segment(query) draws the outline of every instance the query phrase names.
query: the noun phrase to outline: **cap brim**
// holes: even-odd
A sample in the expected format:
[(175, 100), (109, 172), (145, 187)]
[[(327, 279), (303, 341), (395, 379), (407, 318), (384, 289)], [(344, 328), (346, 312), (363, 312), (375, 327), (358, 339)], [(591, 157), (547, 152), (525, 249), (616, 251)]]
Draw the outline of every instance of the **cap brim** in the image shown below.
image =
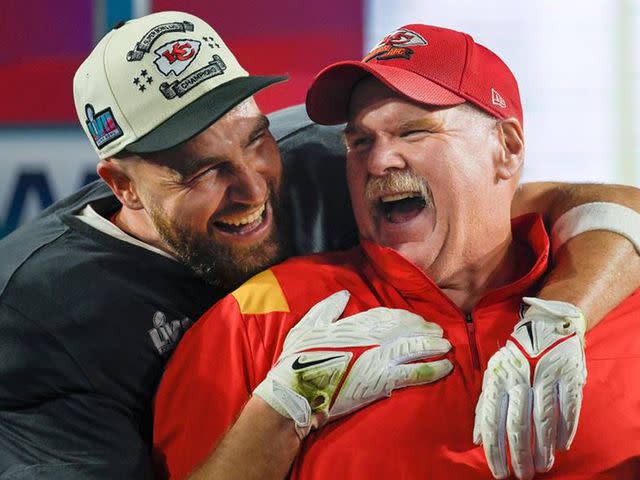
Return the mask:
[(346, 61), (331, 65), (320, 72), (316, 77), (307, 93), (306, 102), (307, 111), (310, 118), (317, 123), (327, 125), (333, 125), (343, 123), (348, 120), (350, 98), (355, 85), (363, 78), (370, 75), (375, 77), (392, 90), (421, 104), (440, 106), (452, 106), (464, 103), (465, 99), (455, 94), (433, 81), (411, 71), (391, 66), (386, 66), (376, 62), (368, 63), (356, 61)]
[(248, 76), (233, 79), (204, 94), (142, 137), (126, 146), (124, 150), (134, 153), (151, 153), (174, 147), (192, 138), (206, 129), (234, 107), (260, 90), (273, 84), (287, 80), (288, 76)]

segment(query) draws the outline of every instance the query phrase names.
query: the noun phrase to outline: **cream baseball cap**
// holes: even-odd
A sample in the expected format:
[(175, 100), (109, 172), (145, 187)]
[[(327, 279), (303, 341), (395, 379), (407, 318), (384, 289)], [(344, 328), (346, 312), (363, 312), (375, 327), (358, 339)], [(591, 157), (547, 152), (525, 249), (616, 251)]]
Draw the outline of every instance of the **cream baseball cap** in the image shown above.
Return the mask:
[(214, 29), (198, 17), (183, 12), (160, 12), (119, 24), (102, 39), (76, 72), (73, 83), (75, 107), (82, 126), (100, 158), (104, 159), (124, 150), (135, 153), (149, 153), (173, 147), (193, 137), (207, 128), (235, 106), (258, 91), (274, 83), (286, 80), (287, 76), (250, 76), (242, 67)]

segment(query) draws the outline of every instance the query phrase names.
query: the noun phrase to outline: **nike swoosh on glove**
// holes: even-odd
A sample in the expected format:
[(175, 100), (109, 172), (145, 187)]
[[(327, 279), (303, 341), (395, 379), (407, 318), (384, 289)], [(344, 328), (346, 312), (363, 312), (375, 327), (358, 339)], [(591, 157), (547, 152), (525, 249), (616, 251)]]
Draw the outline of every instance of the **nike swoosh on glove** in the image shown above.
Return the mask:
[(287, 335), (279, 360), (253, 393), (261, 397), (283, 416), (294, 419), (299, 437), (304, 438), (312, 428), (317, 428), (330, 420), (343, 416), (379, 399), (390, 396), (394, 389), (434, 382), (447, 375), (453, 367), (450, 361), (445, 359), (429, 362), (409, 363), (446, 354), (451, 348), (450, 342), (442, 338), (442, 328), (408, 311), (380, 307), (339, 319), (349, 300), (349, 291), (339, 291), (313, 307)]
[(482, 391), (476, 409), (474, 432), (474, 443), (483, 445), (488, 464), (494, 477), (502, 480), (509, 476), (506, 451), (507, 438), (514, 474), (521, 479), (530, 479), (538, 472), (547, 472), (553, 467), (555, 449), (569, 449), (577, 429), (582, 400), (582, 390), (586, 380), (584, 346), (585, 320), (581, 310), (569, 303), (524, 297), (523, 301), (530, 306), (522, 320), (517, 323), (506, 345), (493, 355), (484, 374)]

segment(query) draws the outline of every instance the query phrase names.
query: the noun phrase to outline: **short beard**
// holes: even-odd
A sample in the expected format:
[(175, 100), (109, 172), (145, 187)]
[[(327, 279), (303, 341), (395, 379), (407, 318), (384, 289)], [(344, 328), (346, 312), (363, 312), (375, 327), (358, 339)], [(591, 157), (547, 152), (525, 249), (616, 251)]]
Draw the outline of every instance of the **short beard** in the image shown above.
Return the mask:
[(162, 239), (172, 248), (175, 255), (197, 275), (213, 286), (228, 291), (233, 290), (252, 276), (284, 260), (287, 251), (286, 230), (282, 217), (282, 209), (277, 194), (270, 194), (273, 225), (270, 235), (259, 243), (249, 246), (242, 246), (217, 243), (205, 234), (194, 232), (185, 225), (178, 222), (172, 223), (164, 212), (159, 209), (153, 209), (150, 213), (152, 220)]

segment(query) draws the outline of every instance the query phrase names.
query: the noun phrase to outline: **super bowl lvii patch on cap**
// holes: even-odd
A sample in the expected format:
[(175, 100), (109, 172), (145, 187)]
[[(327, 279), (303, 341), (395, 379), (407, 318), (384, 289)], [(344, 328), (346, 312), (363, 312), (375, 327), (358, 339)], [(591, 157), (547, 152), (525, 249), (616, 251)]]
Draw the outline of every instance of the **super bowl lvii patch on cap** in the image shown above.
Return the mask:
[(113, 116), (112, 109), (108, 108), (96, 113), (92, 105), (88, 103), (85, 107), (87, 128), (90, 133), (97, 148), (100, 149), (111, 142), (123, 135), (123, 133)]

